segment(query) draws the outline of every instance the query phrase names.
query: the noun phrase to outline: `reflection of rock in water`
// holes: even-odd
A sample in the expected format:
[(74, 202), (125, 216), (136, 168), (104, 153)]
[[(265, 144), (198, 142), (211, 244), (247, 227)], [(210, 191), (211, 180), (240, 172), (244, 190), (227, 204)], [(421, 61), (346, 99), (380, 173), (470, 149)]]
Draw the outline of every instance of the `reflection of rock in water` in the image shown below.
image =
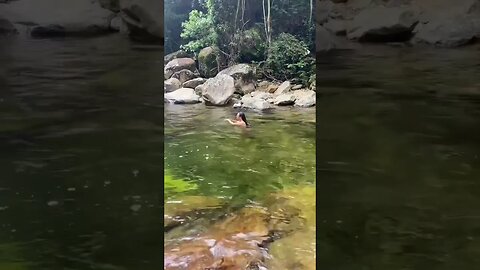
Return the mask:
[(266, 246), (268, 243), (274, 240), (274, 236), (281, 237), (290, 219), (280, 216), (278, 212), (272, 215), (271, 212), (259, 207), (247, 207), (215, 224), (206, 232), (200, 236), (195, 238), (185, 238), (176, 243), (165, 246), (165, 261), (164, 268), (172, 270), (179, 269), (262, 269), (265, 261), (268, 257)]

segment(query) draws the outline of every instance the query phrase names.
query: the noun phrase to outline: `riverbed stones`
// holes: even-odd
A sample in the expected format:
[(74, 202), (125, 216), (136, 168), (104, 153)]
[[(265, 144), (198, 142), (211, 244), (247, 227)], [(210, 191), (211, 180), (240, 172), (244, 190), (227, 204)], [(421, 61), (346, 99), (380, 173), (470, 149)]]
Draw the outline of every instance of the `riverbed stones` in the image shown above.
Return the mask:
[(376, 6), (376, 7), (363, 10), (347, 25), (347, 37), (350, 39), (362, 41), (384, 42), (393, 41), (405, 41), (411, 38), (413, 29), (419, 20), (418, 15), (412, 8), (406, 7), (394, 7)]
[(167, 63), (167, 64), (164, 68), (164, 73), (165, 79), (169, 79), (175, 72), (186, 69), (192, 71), (192, 72), (196, 71), (196, 64), (194, 60), (190, 58), (176, 58)]
[(219, 72), (218, 75), (228, 75), (234, 78), (236, 92), (243, 95), (251, 92), (255, 90), (255, 70), (251, 65), (247, 64), (238, 64), (233, 66), (232, 66)]
[(164, 56), (164, 63), (165, 65), (174, 59), (179, 58), (189, 58), (189, 54), (186, 52), (182, 50), (179, 50), (168, 54)]
[(204, 78), (195, 78), (184, 82), (182, 85), (182, 86), (187, 88), (191, 88), (195, 89), (196, 87), (205, 83), (206, 81), (206, 79)]
[(188, 88), (181, 88), (174, 91), (165, 94), (164, 97), (166, 102), (177, 104), (191, 104), (200, 103), (200, 97), (195, 93), (194, 89)]
[(316, 92), (311, 90), (297, 90), (292, 92), (293, 95), (295, 99), (295, 106), (304, 107), (311, 107), (315, 105), (316, 103)]
[(414, 31), (415, 35), (412, 42), (416, 44), (429, 44), (444, 47), (458, 47), (472, 42), (475, 38), (480, 37), (480, 19), (462, 16), (450, 18), (445, 18), (441, 20), (433, 20), (427, 23), (418, 25)]
[(202, 86), (202, 96), (205, 101), (207, 105), (221, 106), (225, 105), (230, 101), (232, 97), (235, 92), (235, 82), (232, 76), (222, 74), (218, 74), (216, 77), (208, 79)]
[[(181, 69), (183, 70), (178, 71), (173, 74), (171, 78), (175, 78), (179, 80), (182, 84), (186, 82), (187, 81), (194, 79), (196, 76), (194, 72), (190, 70), (186, 69)], [(190, 87), (188, 88), (192, 88), (194, 87)]]
[(158, 15), (163, 13), (163, 1), (155, 0), (120, 0), (119, 3), (122, 18), (128, 26), (131, 38), (135, 40), (148, 41), (160, 41), (164, 38), (163, 27), (163, 17)]
[(178, 79), (174, 78), (167, 79), (169, 80), (164, 81), (164, 90), (166, 93), (174, 91), (180, 88), (181, 88), (182, 84), (181, 83)]
[(278, 95), (286, 93), (292, 90), (292, 86), (290, 81), (286, 81), (284, 82), (278, 86), (277, 90), (273, 93), (276, 95)]
[(269, 224), (270, 217), (267, 211), (258, 207), (247, 207), (238, 212), (230, 215), (225, 219), (215, 224), (211, 229), (195, 238), (189, 238), (166, 246), (164, 254), (164, 269), (171, 270), (178, 269), (179, 265), (186, 269), (252, 269), (256, 269), (263, 266), (263, 261), (266, 259), (267, 253), (265, 249), (260, 246), (270, 238), (269, 232), (271, 231)]
[(211, 46), (209, 47), (204, 48), (199, 52), (198, 56), (198, 60), (199, 72), (201, 76), (208, 78), (214, 77), (218, 72), (217, 57), (217, 49)]

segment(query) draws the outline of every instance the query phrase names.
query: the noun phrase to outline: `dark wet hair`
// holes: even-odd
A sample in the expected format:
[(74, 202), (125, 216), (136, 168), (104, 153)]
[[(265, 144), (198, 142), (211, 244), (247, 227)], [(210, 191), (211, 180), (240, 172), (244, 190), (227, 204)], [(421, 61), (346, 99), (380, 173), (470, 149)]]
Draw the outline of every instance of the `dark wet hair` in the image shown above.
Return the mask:
[(249, 123), (247, 122), (246, 115), (242, 112), (238, 112), (237, 115), (239, 115), (243, 122), (245, 122), (246, 126), (249, 127), (250, 127)]

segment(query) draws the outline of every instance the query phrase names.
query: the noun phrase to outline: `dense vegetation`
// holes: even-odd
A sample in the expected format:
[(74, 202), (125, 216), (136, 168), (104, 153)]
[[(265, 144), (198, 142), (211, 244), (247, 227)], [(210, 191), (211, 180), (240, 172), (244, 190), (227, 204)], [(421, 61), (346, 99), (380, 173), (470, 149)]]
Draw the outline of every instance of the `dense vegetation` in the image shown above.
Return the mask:
[(265, 77), (276, 80), (297, 79), (306, 82), (314, 72), (314, 25), (313, 12), (315, 8), (313, 0), (300, 0), (296, 1), (282, 0), (179, 0), (166, 0), (165, 5), (165, 49), (167, 54), (182, 49), (196, 56), (203, 48), (211, 46), (217, 50), (217, 61), (221, 69), (237, 63), (252, 63), (257, 65), (260, 71)]

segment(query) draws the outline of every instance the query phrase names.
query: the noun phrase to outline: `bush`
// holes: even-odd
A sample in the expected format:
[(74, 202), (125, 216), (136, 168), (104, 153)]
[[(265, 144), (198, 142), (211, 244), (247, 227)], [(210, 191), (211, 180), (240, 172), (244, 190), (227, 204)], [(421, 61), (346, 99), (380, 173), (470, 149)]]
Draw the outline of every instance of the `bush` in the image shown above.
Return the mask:
[(275, 78), (281, 80), (287, 80), (298, 79), (305, 85), (307, 85), (311, 75), (315, 73), (315, 59), (310, 55), (310, 51), (306, 43), (287, 33), (281, 33), (276, 39), (272, 41), (271, 45), (268, 51), (268, 56), (265, 65), (267, 74)]
[(187, 51), (192, 52), (197, 54), (201, 49), (214, 45), (216, 42), (217, 36), (214, 30), (213, 20), (211, 16), (202, 12), (197, 10), (190, 11), (189, 19), (185, 22), (182, 23), (183, 30), (181, 34), (182, 39), (189, 41), (186, 44), (181, 46), (181, 48)]
[(265, 40), (262, 35), (260, 30), (257, 28), (251, 28), (241, 33), (242, 36), (239, 43), (240, 43), (239, 61), (242, 63), (248, 63), (265, 60), (266, 52), (266, 44)]

